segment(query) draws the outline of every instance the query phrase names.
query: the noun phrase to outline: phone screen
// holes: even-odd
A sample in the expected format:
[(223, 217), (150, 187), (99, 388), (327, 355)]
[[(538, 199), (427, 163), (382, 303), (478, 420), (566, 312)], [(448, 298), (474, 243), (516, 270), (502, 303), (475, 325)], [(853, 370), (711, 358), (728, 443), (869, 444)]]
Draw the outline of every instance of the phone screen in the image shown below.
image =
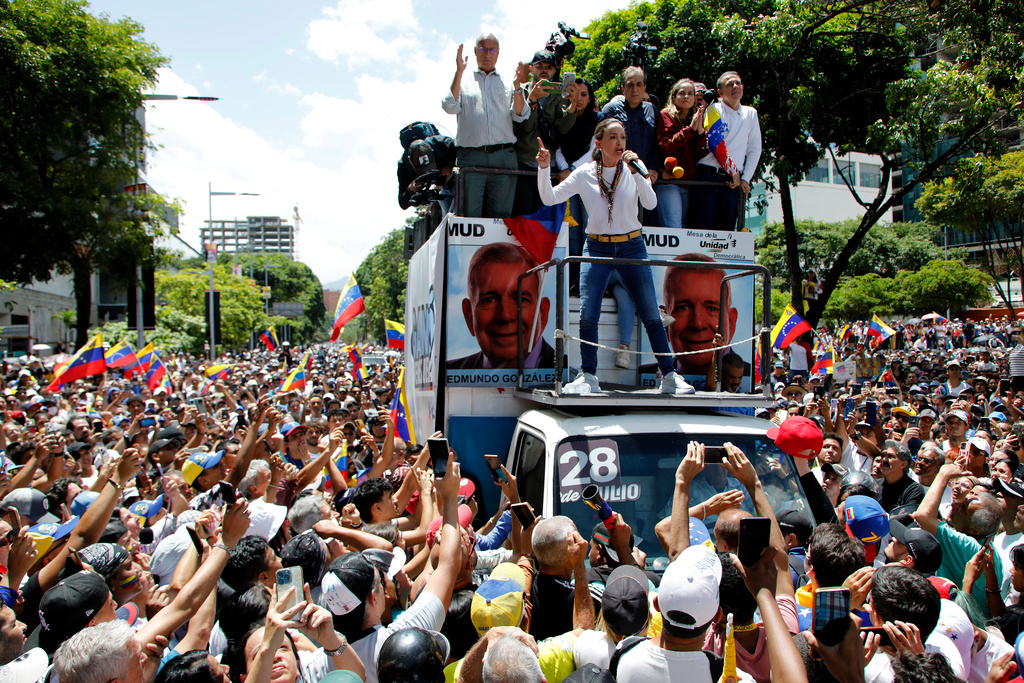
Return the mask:
[(148, 418), (143, 418), (139, 421), (139, 425), (145, 427), (151, 427), (156, 425), (156, 419), (152, 417), (146, 417)]
[(727, 459), (726, 449), (724, 447), (714, 446), (705, 446), (704, 453), (705, 451), (705, 464), (720, 464)]
[(436, 477), (443, 477), (447, 470), (447, 462), (449, 453), (448, 440), (445, 438), (428, 438), (427, 444), (434, 473)]
[(848, 398), (845, 400), (844, 411), (844, 418), (848, 418), (855, 408), (855, 398)]
[(877, 424), (877, 411), (878, 405), (876, 401), (865, 401), (865, 420), (868, 424), (873, 426)]
[(890, 636), (882, 626), (872, 626), (868, 627), (862, 626), (860, 630), (862, 634), (876, 633), (880, 636), (879, 647), (891, 647), (894, 645)]
[(512, 505), (511, 506), (511, 510), (516, 516), (520, 523), (524, 528), (528, 528), (535, 520), (535, 515), (530, 508), (528, 503), (517, 503)]
[(501, 463), (499, 458), (497, 455), (487, 454), (484, 457), (492, 477), (495, 483), (503, 482), (508, 483), (504, 473), (501, 468)]
[(850, 597), (850, 590), (843, 588), (819, 589), (815, 591), (813, 607), (813, 631), (816, 638), (824, 645), (833, 646), (841, 641), (849, 627)]
[(737, 556), (745, 567), (754, 566), (759, 560), (764, 549), (769, 546), (771, 529), (771, 520), (766, 517), (748, 517), (740, 520), (737, 548)]

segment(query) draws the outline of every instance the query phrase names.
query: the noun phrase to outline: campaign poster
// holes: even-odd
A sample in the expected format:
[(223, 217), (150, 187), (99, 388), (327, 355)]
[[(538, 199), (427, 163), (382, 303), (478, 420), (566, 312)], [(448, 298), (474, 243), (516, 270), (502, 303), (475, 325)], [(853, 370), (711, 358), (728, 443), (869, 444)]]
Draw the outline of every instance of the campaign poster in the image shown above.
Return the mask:
[[(753, 275), (731, 280), (726, 291), (727, 302), (722, 303), (721, 286), (725, 274), (735, 272), (728, 270), (700, 270), (658, 266), (651, 266), (658, 303), (676, 320), (666, 328), (671, 351), (688, 354), (675, 356), (675, 369), (698, 390), (703, 390), (713, 354), (711, 343), (719, 328), (719, 311), (725, 307), (725, 327), (721, 332), (729, 349), (723, 357), (723, 388), (728, 391), (750, 392), (754, 342), (748, 340), (753, 334), (755, 322), (761, 319), (760, 301), (755, 309)], [(692, 260), (741, 265), (754, 263), (754, 234), (747, 232), (644, 227), (644, 238), (650, 260)], [(641, 387), (657, 387), (659, 370), (646, 335), (641, 333), (639, 379)]]
[[(517, 384), (518, 362), (517, 285), (518, 276), (538, 264), (515, 239), (501, 219), (469, 218), (450, 216), (445, 228), (448, 258), (445, 372), (447, 388), (468, 387), (512, 387)], [(554, 382), (554, 332), (556, 325), (556, 270), (552, 268), (524, 281), (522, 334), (527, 351), (525, 384), (549, 384)], [(565, 258), (567, 229), (561, 229), (552, 258)]]
[(406, 417), (411, 421), (417, 437), (435, 432), (436, 416), (436, 392), (438, 384), (441, 354), (439, 322), (444, 291), (443, 272), (444, 243), (442, 230), (447, 223), (442, 222), (441, 226), (413, 256), (409, 264), (406, 300), (405, 388), (411, 414)]

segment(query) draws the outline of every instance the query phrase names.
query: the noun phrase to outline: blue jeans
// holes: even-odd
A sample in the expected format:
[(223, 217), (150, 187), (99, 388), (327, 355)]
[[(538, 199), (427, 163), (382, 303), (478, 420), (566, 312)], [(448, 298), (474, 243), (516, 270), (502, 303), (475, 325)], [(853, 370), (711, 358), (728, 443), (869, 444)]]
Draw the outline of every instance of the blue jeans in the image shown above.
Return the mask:
[[(613, 265), (602, 263), (583, 263), (581, 267), (581, 306), (580, 337), (585, 341), (598, 342), (598, 326), (603, 296), (612, 273), (617, 272), (637, 308), (641, 321), (645, 327), (653, 352), (666, 355), (655, 356), (664, 375), (674, 370), (666, 333), (660, 317), (651, 268), (646, 265)], [(624, 242), (610, 243), (587, 238), (583, 255), (593, 257), (640, 259), (649, 258), (642, 235)], [(581, 367), (584, 372), (595, 374), (597, 366), (597, 347), (583, 343), (581, 347)]]
[(689, 188), (662, 182), (657, 182), (654, 187), (658, 202), (657, 207), (658, 217), (660, 226), (672, 228), (685, 228), (689, 205)]
[(620, 344), (629, 345), (631, 338), (636, 315), (636, 310), (632, 298), (627, 290), (623, 281), (617, 270), (611, 273), (609, 280), (609, 285), (616, 301)]

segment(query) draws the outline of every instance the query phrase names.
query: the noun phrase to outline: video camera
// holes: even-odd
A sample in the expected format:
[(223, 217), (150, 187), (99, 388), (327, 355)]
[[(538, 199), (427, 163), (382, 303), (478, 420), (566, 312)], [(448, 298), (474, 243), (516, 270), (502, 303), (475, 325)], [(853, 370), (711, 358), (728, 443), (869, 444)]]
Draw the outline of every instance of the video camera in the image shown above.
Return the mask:
[(648, 56), (656, 52), (658, 48), (648, 44), (648, 25), (642, 21), (638, 21), (636, 25), (636, 29), (627, 40), (622, 49), (624, 55), (627, 59), (630, 66), (638, 66), (646, 72)]
[(576, 46), (572, 39), (574, 37), (585, 40), (589, 40), (591, 36), (584, 32), (580, 32), (573, 28), (568, 26), (565, 22), (558, 22), (558, 31), (552, 33), (548, 41), (545, 46), (545, 49), (552, 52), (559, 61), (559, 65), (566, 57), (570, 57), (574, 53)]
[(706, 105), (712, 104), (717, 98), (717, 91), (709, 89), (704, 89), (701, 94), (703, 101)]

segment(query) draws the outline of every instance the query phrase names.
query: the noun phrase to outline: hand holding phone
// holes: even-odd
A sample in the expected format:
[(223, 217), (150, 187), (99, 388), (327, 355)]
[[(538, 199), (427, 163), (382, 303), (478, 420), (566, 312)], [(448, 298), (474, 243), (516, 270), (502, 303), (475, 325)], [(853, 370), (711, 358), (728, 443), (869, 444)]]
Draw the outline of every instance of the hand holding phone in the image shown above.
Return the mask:
[(726, 450), (724, 446), (705, 446), (704, 451), (704, 465), (715, 464), (721, 465), (728, 458)]
[(485, 454), (484, 458), (495, 484), (508, 483), (507, 479), (504, 472), (501, 467), (501, 463), (499, 457), (493, 454)]
[(444, 438), (436, 438), (432, 437), (427, 440), (427, 444), (433, 471), (436, 477), (440, 478), (444, 476), (447, 470), (447, 463), (449, 455), (448, 439)]
[(771, 520), (767, 517), (748, 517), (740, 520), (737, 548), (737, 557), (745, 567), (751, 567), (757, 564), (764, 550), (770, 546)]
[[(843, 638), (850, 626), (850, 589), (841, 588), (819, 589), (814, 594), (812, 630), (816, 639), (822, 644), (828, 646), (836, 646)], [(812, 658), (820, 659), (820, 655), (812, 650)]]
[[(278, 570), (276, 576), (276, 596), (278, 601), (277, 612), (282, 613), (296, 606), (303, 599), (303, 588), (304, 584), (302, 566), (295, 566)], [(288, 599), (283, 603), (281, 602), (289, 588), (294, 588), (294, 591)]]
[(536, 516), (529, 504), (524, 502), (511, 504), (511, 510), (516, 516), (523, 528), (525, 529), (532, 525), (536, 518)]

